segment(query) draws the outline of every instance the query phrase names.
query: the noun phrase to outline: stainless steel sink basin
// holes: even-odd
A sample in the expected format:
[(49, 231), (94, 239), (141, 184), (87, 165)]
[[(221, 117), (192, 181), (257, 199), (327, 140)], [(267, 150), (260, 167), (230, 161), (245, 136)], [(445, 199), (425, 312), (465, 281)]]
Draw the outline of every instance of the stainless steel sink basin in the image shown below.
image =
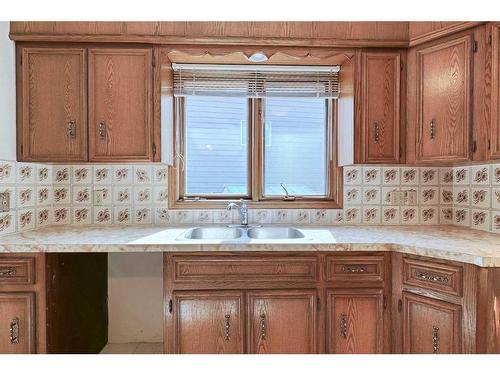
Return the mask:
[(247, 231), (248, 237), (254, 239), (299, 239), (305, 237), (303, 233), (299, 230), (295, 228), (291, 227), (261, 227), (259, 228), (252, 228)]
[(222, 227), (197, 227), (188, 231), (184, 236), (187, 239), (195, 239), (218, 240), (231, 240), (240, 238), (242, 235), (242, 230), (238, 228)]

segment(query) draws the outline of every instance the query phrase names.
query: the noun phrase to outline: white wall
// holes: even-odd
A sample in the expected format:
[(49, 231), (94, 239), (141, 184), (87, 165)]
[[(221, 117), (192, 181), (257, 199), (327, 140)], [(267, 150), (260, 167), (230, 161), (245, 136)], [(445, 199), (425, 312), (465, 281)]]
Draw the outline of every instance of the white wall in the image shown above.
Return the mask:
[(16, 160), (16, 127), (15, 123), (16, 119), (15, 112), (16, 108), (15, 95), (15, 52), (14, 43), (8, 38), (9, 30), (9, 22), (0, 21), (0, 160)]

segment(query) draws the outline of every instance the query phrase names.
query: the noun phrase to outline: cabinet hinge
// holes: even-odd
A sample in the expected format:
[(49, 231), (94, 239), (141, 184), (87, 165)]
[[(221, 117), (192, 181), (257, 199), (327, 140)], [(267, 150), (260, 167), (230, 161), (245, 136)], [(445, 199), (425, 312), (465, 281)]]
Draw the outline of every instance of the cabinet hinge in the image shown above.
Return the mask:
[(385, 296), (383, 296), (383, 309), (385, 310), (387, 307), (387, 297)]
[(172, 313), (173, 309), (173, 302), (171, 298), (169, 301), (169, 313)]
[(477, 151), (477, 142), (475, 141), (474, 140), (471, 144), (471, 152), (474, 153)]
[(473, 51), (475, 54), (478, 50), (478, 43), (479, 42), (475, 41), (473, 43)]
[(400, 298), (398, 301), (398, 312), (401, 312), (402, 311), (403, 303), (402, 305), (402, 301)]
[(156, 145), (157, 144), (153, 143), (152, 148), (153, 156), (156, 156)]
[(321, 308), (321, 304), (320, 299), (321, 298), (317, 297), (317, 309), (319, 312)]

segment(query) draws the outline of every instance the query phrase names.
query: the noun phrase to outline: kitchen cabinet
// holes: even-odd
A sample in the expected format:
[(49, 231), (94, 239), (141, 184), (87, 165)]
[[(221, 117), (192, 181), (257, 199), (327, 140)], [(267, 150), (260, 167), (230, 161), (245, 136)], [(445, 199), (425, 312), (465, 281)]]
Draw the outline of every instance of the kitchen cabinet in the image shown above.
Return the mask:
[(400, 163), (400, 87), (401, 57), (399, 52), (388, 52), (361, 52), (361, 68), (360, 101), (359, 107), (360, 115), (359, 121), (361, 128), (359, 132), (360, 139), (358, 145), (360, 156), (358, 163)]
[(329, 290), (327, 294), (327, 341), (329, 353), (346, 354), (358, 353), (371, 354), (383, 353), (383, 290), (379, 289), (372, 290), (368, 289), (355, 290), (349, 289), (343, 289), (341, 290)]
[(82, 48), (32, 48), (28, 47), (22, 49), (22, 53), (19, 57), (18, 77), (22, 80), (22, 86), (18, 86), (18, 102), (22, 103), (18, 115), (18, 159), (25, 161), (80, 162), (87, 160), (86, 59), (86, 50)]
[(490, 25), (491, 29), (491, 70), (492, 68), (491, 77), (491, 122), (489, 138), (490, 159), (500, 159), (500, 23), (493, 23)]
[(238, 292), (183, 292), (174, 294), (174, 302), (176, 314), (175, 329), (175, 353), (203, 354), (234, 354), (243, 353), (243, 332), (244, 328), (243, 313), (243, 294)]
[(18, 108), (18, 161), (49, 162), (116, 162), (159, 161), (156, 151), (157, 135), (153, 135), (153, 60), (151, 48), (82, 48), (64, 47), (57, 48), (19, 45), (17, 50), (18, 62), (17, 104)]
[(35, 330), (34, 307), (34, 293), (0, 293), (0, 353), (5, 354), (24, 354), (35, 353)]
[(249, 352), (255, 354), (285, 354), (289, 353), (300, 354), (311, 354), (316, 353), (316, 291), (262, 291), (262, 292), (248, 292), (248, 326)]
[(474, 39), (472, 32), (460, 36), (415, 47), (415, 54), (416, 72), (415, 76), (409, 75), (409, 80), (415, 79), (416, 101), (409, 101), (409, 106), (416, 105), (415, 118), (411, 119), (416, 122), (416, 160), (422, 162), (457, 161), (464, 161), (470, 158), (471, 117), (472, 81), (473, 77), (472, 68), (472, 62)]
[(116, 48), (109, 49), (103, 48), (92, 48), (88, 50), (89, 60), (89, 149), (90, 161), (146, 161), (152, 159), (152, 78), (152, 50), (148, 48), (141, 49), (137, 48), (132, 49)]
[(403, 352), (413, 354), (452, 354), (461, 353), (461, 306), (431, 298), (425, 297), (410, 293), (403, 293)]
[(32, 353), (99, 353), (107, 342), (107, 254), (86, 254), (82, 253), (66, 254), (13, 254), (0, 254), (0, 354), (7, 353), (27, 354)]

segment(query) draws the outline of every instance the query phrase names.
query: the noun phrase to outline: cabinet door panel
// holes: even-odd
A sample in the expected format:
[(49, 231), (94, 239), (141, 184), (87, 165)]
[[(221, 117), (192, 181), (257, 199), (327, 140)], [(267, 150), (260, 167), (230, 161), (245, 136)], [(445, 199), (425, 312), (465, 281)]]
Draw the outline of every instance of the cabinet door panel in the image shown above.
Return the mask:
[(491, 25), (492, 45), (492, 55), (491, 53), (492, 60), (491, 62), (492, 72), (491, 81), (492, 79), (491, 110), (491, 121), (490, 144), (490, 159), (500, 159), (500, 23), (495, 23)]
[(32, 48), (22, 48), (22, 116), (20, 158), (25, 161), (86, 161), (87, 157), (86, 85), (86, 58), (84, 49)]
[(300, 353), (305, 354), (316, 353), (316, 291), (264, 291), (262, 292), (249, 292), (248, 297), (248, 349), (250, 353), (259, 354), (281, 354)]
[(353, 354), (374, 354), (383, 352), (383, 299), (382, 290), (337, 290), (328, 292), (327, 316), (328, 348), (328, 353)]
[(0, 293), (0, 354), (29, 354), (35, 352), (34, 317), (34, 293)]
[(403, 293), (403, 353), (430, 354), (449, 354), (461, 352), (461, 307), (454, 304), (420, 296), (410, 293)]
[(243, 353), (243, 322), (242, 305), (243, 297), (241, 293), (233, 292), (183, 292), (174, 294), (175, 317), (174, 340), (175, 353), (192, 354), (242, 353)]
[(420, 161), (451, 160), (457, 161), (469, 159), (469, 142), (471, 126), (471, 111), (470, 107), (471, 97), (472, 36), (469, 35), (422, 49), (417, 51), (418, 110), (419, 148), (418, 157)]
[(400, 53), (372, 52), (362, 53), (362, 108), (362, 131), (364, 154), (363, 162), (370, 163), (399, 163), (399, 158), (400, 101)]
[(108, 160), (119, 161), (131, 161), (150, 160), (152, 155), (151, 119), (152, 97), (151, 83), (152, 79), (152, 53), (150, 49), (89, 49), (89, 149), (91, 161), (104, 161)]

